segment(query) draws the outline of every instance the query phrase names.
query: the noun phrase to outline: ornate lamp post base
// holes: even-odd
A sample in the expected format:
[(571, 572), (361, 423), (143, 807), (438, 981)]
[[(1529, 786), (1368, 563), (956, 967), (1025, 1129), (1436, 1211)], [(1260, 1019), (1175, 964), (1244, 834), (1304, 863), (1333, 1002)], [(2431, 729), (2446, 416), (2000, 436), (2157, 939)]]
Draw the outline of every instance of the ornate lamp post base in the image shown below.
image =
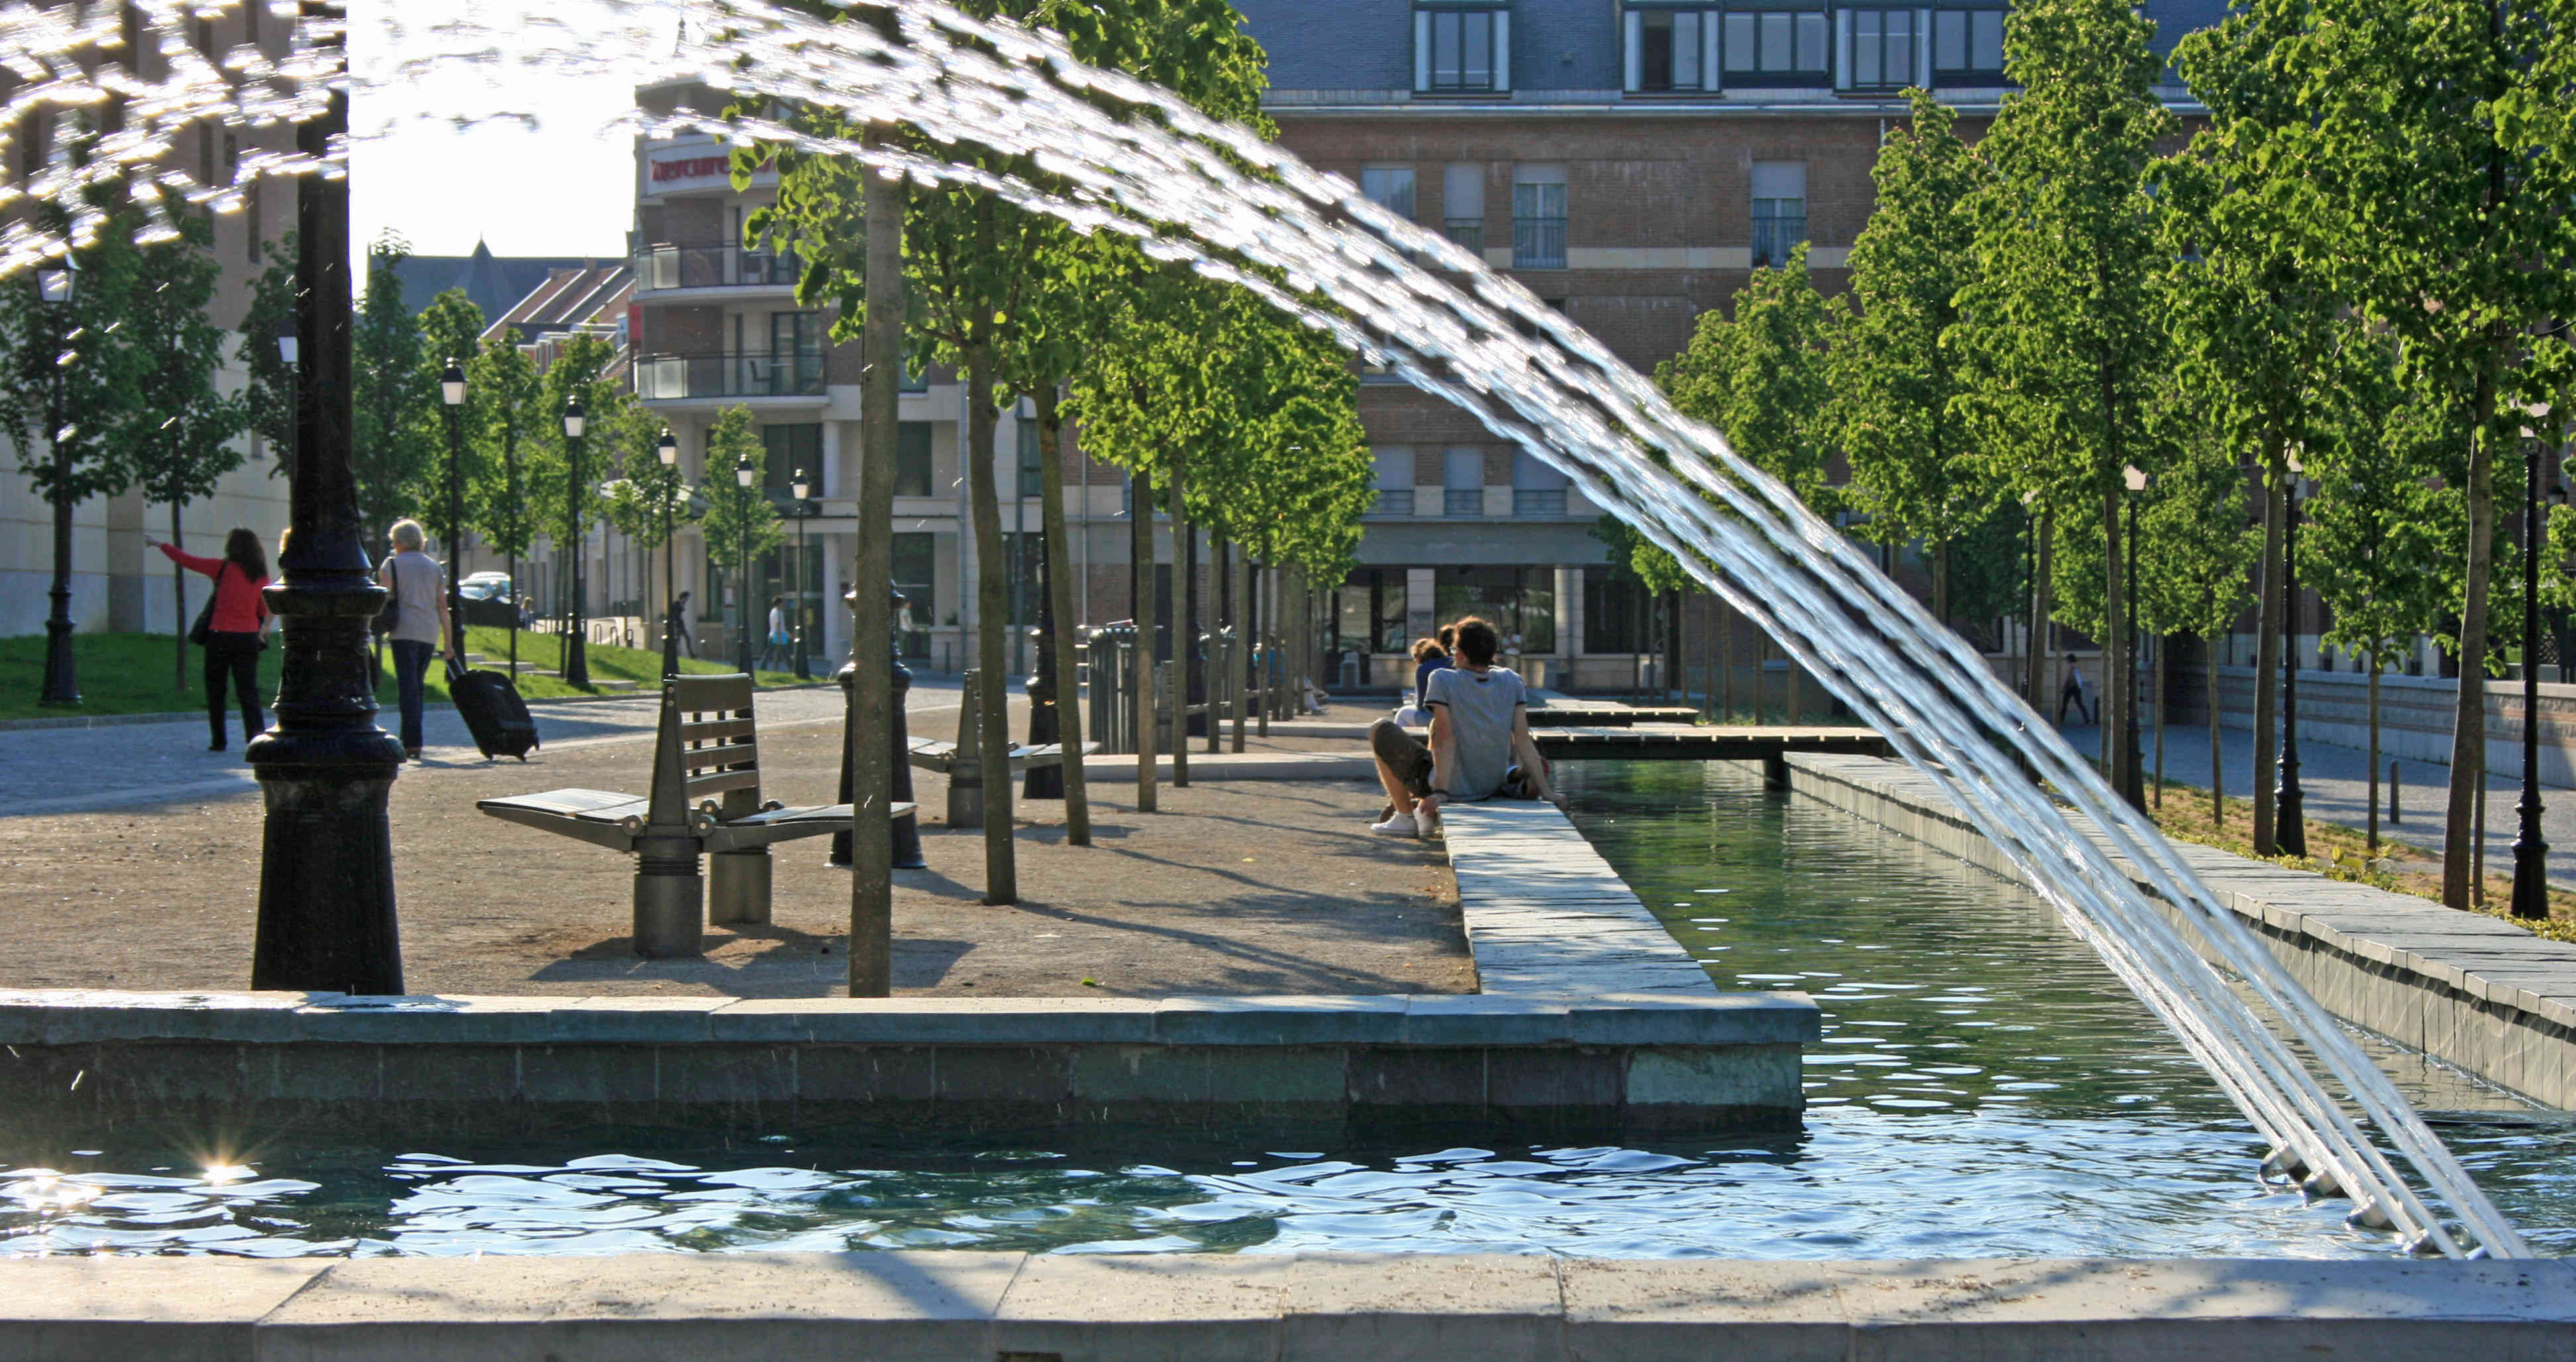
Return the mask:
[(69, 616), (69, 589), (48, 592), (53, 599), (53, 609), (46, 623), (47, 643), (44, 677), (39, 704), (46, 707), (74, 707), (83, 703), (77, 684), (72, 638), (75, 627)]

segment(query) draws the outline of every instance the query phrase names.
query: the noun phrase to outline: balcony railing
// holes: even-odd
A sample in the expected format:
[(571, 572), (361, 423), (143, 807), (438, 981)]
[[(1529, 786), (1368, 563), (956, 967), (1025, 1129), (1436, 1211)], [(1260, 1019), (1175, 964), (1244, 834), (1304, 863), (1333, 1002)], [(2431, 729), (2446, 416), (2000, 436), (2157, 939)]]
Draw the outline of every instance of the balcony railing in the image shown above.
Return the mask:
[(773, 355), (720, 353), (643, 355), (634, 365), (637, 396), (647, 401), (746, 397), (821, 396), (824, 391), (824, 364), (820, 349)]
[(1483, 515), (1484, 495), (1482, 488), (1462, 489), (1444, 489), (1443, 516), (1448, 517), (1476, 517)]
[(792, 286), (802, 265), (792, 250), (758, 250), (725, 243), (685, 244), (657, 243), (638, 252), (636, 270), (639, 289), (670, 290)]
[(1530, 489), (1515, 489), (1513, 497), (1514, 516), (1519, 517), (1561, 517), (1566, 514), (1567, 496), (1563, 489), (1534, 490)]
[(1377, 501), (1371, 513), (1378, 516), (1411, 516), (1415, 514), (1415, 490), (1410, 488), (1380, 489), (1377, 493)]

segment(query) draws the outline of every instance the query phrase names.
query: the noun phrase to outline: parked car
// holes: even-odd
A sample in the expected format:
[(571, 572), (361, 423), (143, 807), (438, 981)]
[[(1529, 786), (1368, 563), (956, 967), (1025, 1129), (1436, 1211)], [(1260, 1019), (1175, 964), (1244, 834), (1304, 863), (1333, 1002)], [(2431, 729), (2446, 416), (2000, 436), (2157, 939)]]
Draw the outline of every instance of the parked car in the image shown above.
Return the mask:
[(500, 572), (480, 572), (467, 575), (458, 584), (465, 623), (469, 625), (508, 628), (515, 622), (525, 628), (526, 616), (513, 594), (513, 584), (508, 574)]

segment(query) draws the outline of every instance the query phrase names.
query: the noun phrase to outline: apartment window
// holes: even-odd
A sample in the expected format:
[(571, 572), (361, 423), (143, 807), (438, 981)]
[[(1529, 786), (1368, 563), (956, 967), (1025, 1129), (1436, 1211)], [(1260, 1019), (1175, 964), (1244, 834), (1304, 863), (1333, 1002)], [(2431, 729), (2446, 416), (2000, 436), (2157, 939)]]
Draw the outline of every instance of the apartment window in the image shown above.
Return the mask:
[(1515, 166), (1513, 210), (1514, 269), (1566, 269), (1567, 201), (1566, 173), (1562, 166)]
[(936, 550), (934, 534), (924, 532), (896, 533), (889, 536), (894, 590), (906, 599), (894, 622), (898, 656), (909, 660), (929, 657), (928, 627), (933, 615)]
[(1434, 570), (1435, 617), (1446, 622), (1469, 614), (1482, 616), (1497, 627), (1507, 652), (1544, 654), (1555, 652), (1555, 570), (1551, 567), (1442, 567)]
[(1372, 166), (1363, 168), (1361, 175), (1361, 188), (1364, 197), (1398, 217), (1411, 221), (1415, 218), (1416, 198), (1415, 172), (1412, 166)]
[(1962, 77), (1987, 76), (2000, 82), (2004, 73), (2003, 42), (2005, 11), (1999, 8), (1947, 8), (1933, 12), (1933, 69), (1940, 74)]
[(1717, 51), (1721, 12), (1713, 9), (1631, 7), (1625, 17), (1625, 87), (1628, 91), (1649, 93), (1694, 92), (1718, 88)]
[(1724, 14), (1720, 45), (1724, 78), (1731, 83), (1783, 85), (1822, 84), (1829, 71), (1827, 18), (1822, 9), (1747, 9), (1731, 9)]
[(822, 484), (821, 443), (821, 425), (817, 423), (792, 423), (763, 426), (760, 431), (764, 446), (763, 485), (774, 501), (784, 501), (792, 498), (791, 485), (798, 470), (803, 470), (816, 489)]
[(1513, 512), (1516, 517), (1561, 517), (1567, 513), (1567, 479), (1564, 474), (1522, 450), (1515, 450), (1513, 458)]
[[(1410, 643), (1407, 633), (1408, 571), (1402, 568), (1356, 567), (1335, 593), (1333, 615), (1336, 625), (1335, 652), (1405, 653)], [(1404, 669), (1409, 683), (1410, 663)]]
[(1480, 254), (1484, 247), (1485, 189), (1485, 167), (1483, 162), (1449, 163), (1443, 170), (1443, 228), (1449, 240), (1471, 253)]
[(1850, 12), (1851, 49), (1848, 86), (1855, 89), (1899, 89), (1919, 83), (1917, 60), (1919, 41), (1916, 12), (1910, 9), (1857, 9)]
[(1414, 453), (1411, 447), (1381, 447), (1373, 451), (1377, 498), (1373, 513), (1384, 516), (1410, 516), (1415, 514)]
[(924, 421), (905, 421), (899, 423), (896, 443), (893, 494), (897, 496), (927, 497), (935, 494), (933, 485), (932, 424)]
[(1752, 251), (1755, 268), (1784, 266), (1792, 248), (1806, 239), (1806, 165), (1801, 162), (1755, 162), (1751, 169)]
[(1497, 6), (1421, 5), (1415, 10), (1416, 90), (1431, 93), (1490, 93), (1509, 89), (1509, 11)]
[(1479, 447), (1451, 447), (1444, 452), (1443, 469), (1444, 502), (1443, 515), (1451, 517), (1477, 517), (1483, 515), (1484, 451)]

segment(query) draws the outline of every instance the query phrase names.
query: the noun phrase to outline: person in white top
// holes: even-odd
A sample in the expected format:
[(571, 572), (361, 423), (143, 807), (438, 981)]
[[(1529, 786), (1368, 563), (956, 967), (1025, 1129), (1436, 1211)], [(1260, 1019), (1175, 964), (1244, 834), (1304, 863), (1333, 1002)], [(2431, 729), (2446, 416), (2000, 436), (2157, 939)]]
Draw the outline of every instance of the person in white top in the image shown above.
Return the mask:
[(391, 554), (379, 568), (378, 581), (392, 596), (393, 625), (385, 634), (394, 656), (399, 701), (401, 739), (410, 760), (419, 761), (423, 748), (423, 710), (426, 672), (433, 657), (446, 657), (453, 634), (442, 565), (423, 551), (426, 534), (415, 519), (398, 520), (390, 529)]
[(1429, 671), (1423, 701), (1432, 714), (1427, 746), (1387, 719), (1375, 721), (1369, 735), (1381, 782), (1390, 802), (1391, 814), (1370, 829), (1383, 835), (1431, 837), (1437, 828), (1436, 811), (1444, 800), (1469, 802), (1498, 797), (1565, 802), (1549, 785), (1547, 764), (1537, 751), (1528, 727), (1525, 687), (1516, 673), (1495, 665), (1500, 639), (1492, 624), (1472, 616), (1456, 625), (1457, 666)]

